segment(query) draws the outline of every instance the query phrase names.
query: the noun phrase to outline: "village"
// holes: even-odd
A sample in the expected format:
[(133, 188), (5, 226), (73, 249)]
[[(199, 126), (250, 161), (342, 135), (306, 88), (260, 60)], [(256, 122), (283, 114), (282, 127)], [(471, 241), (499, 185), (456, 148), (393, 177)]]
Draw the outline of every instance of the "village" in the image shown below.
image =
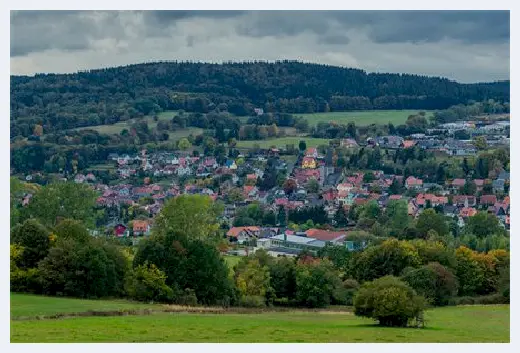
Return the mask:
[[(295, 256), (303, 250), (316, 251), (328, 244), (342, 246), (352, 250), (365, 244), (349, 241), (349, 235), (355, 228), (355, 222), (349, 221), (341, 225), (336, 224), (335, 216), (340, 208), (347, 214), (351, 208), (375, 201), (383, 211), (391, 200), (401, 200), (407, 203), (409, 216), (416, 218), (427, 208), (434, 208), (454, 220), (461, 229), (467, 220), (479, 211), (495, 214), (503, 228), (509, 229), (509, 173), (504, 170), (487, 178), (472, 177), (447, 179), (442, 183), (425, 180), (422, 175), (400, 175), (388, 174), (381, 170), (354, 171), (338, 166), (336, 149), (355, 151), (376, 148), (396, 152), (413, 148), (442, 155), (463, 157), (478, 155), (474, 141), (452, 138), (462, 130), (472, 137), (485, 136), (488, 146), (508, 146), (509, 121), (478, 124), (465, 122), (440, 125), (424, 134), (416, 134), (405, 138), (398, 136), (379, 136), (362, 141), (349, 138), (331, 141), (329, 146), (309, 147), (290, 156), (284, 148), (256, 149), (242, 152), (235, 158), (224, 158), (220, 164), (214, 156), (192, 155), (187, 152), (148, 152), (144, 149), (134, 155), (110, 154), (108, 162), (117, 168), (117, 180), (108, 184), (100, 182), (94, 173), (78, 173), (72, 179), (77, 183), (87, 183), (100, 193), (97, 206), (105, 211), (104, 223), (100, 224), (93, 234), (129, 238), (136, 243), (142, 236), (149, 236), (153, 220), (167, 199), (184, 194), (203, 194), (222, 204), (222, 232), (231, 244), (239, 244), (229, 252), (240, 256), (263, 247), (273, 255)], [(327, 218), (325, 224), (307, 227), (303, 230), (287, 220), (287, 213), (316, 207), (324, 210)], [(262, 211), (276, 215), (266, 224), (258, 220), (253, 224), (243, 224), (243, 220), (237, 222), (237, 213), (251, 204), (259, 205)], [(24, 200), (24, 205), (30, 201), (30, 193)], [(141, 185), (136, 185), (135, 179), (143, 180)], [(429, 134), (442, 133), (441, 138)]]

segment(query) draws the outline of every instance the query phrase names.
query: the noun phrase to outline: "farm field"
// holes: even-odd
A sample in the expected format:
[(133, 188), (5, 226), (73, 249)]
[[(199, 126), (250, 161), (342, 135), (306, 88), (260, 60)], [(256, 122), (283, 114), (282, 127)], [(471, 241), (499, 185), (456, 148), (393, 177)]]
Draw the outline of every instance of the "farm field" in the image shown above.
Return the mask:
[[(390, 342), (475, 342), (509, 342), (509, 305), (494, 305), (490, 306), (466, 306), (437, 308), (429, 310), (425, 313), (426, 329), (408, 328), (388, 328), (380, 327), (371, 320), (359, 318), (348, 312), (328, 311), (308, 311), (298, 310), (282, 312), (205, 314), (197, 313), (156, 313), (151, 315), (137, 316), (86, 317), (74, 318), (34, 320), (11, 320), (11, 342), (209, 342), (323, 342), (371, 342), (375, 343)], [(32, 315), (44, 311), (50, 313), (59, 310), (65, 312), (94, 309), (99, 310), (110, 308), (111, 301), (88, 301), (71, 299), (51, 298), (11, 294), (11, 316)], [(116, 305), (135, 305), (128, 302), (118, 301)], [(90, 302), (99, 304), (94, 307)]]
[[(414, 110), (374, 110), (372, 111), (338, 112), (303, 114), (293, 114), (296, 116), (301, 116), (307, 119), (310, 125), (314, 126), (321, 122), (329, 122), (334, 121), (340, 124), (346, 125), (350, 122), (354, 122), (357, 126), (364, 126), (372, 124), (386, 124), (391, 123), (395, 125), (404, 124), (409, 115), (417, 114), (420, 111)], [(431, 113), (427, 112), (427, 116), (431, 116)]]
[(237, 141), (237, 148), (252, 148), (256, 143), (262, 148), (268, 148), (271, 146), (284, 147), (288, 144), (293, 144), (296, 149), (298, 148), (298, 143), (302, 140), (306, 141), (307, 147), (315, 147), (319, 145), (328, 145), (330, 140), (321, 138), (303, 137), (285, 137), (281, 138), (278, 138), (262, 140)]

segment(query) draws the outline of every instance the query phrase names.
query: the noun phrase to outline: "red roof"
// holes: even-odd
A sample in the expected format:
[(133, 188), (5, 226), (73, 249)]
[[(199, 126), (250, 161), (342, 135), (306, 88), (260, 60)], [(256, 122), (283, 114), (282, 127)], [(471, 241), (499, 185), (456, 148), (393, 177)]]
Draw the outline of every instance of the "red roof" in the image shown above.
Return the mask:
[(242, 231), (251, 232), (256, 232), (260, 231), (260, 228), (256, 226), (245, 226), (243, 227), (233, 227), (225, 234), (229, 237), (237, 237)]
[(463, 179), (457, 178), (452, 181), (452, 184), (453, 186), (462, 187), (465, 185), (466, 181), (467, 180)]
[(398, 200), (402, 199), (402, 195), (392, 195), (388, 198), (391, 200)]
[(494, 195), (484, 195), (480, 197), (480, 203), (483, 204), (495, 204), (497, 201), (497, 197)]
[(403, 146), (404, 148), (408, 148), (413, 147), (416, 143), (416, 141), (412, 140), (404, 140), (403, 142)]
[(345, 237), (346, 236), (346, 232), (330, 231), (318, 229), (310, 229), (305, 232), (308, 237), (317, 239), (323, 241), (331, 241), (341, 237)]
[(423, 181), (420, 179), (413, 177), (414, 176), (409, 176), (406, 180), (406, 184), (412, 186), (419, 186), (423, 184)]

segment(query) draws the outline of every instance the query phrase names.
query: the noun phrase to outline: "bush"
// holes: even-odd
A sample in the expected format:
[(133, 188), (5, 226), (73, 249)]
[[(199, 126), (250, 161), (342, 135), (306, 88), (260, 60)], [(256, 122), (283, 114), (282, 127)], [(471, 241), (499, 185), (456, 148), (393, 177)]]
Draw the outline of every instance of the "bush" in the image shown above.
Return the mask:
[(239, 305), (243, 307), (254, 308), (262, 308), (266, 306), (265, 299), (264, 297), (260, 296), (247, 295), (240, 298)]
[(453, 273), (438, 263), (434, 262), (419, 268), (408, 271), (403, 275), (402, 279), (406, 282), (420, 295), (424, 296), (432, 304), (437, 306), (446, 305), (451, 297), (455, 296), (457, 292), (458, 286), (457, 280)]
[(457, 297), (451, 298), (447, 304), (453, 306), (460, 305), (486, 305), (507, 304), (511, 303), (509, 297), (506, 297), (499, 293), (495, 293), (497, 294), (493, 294), (485, 296), (481, 296), (473, 297), (469, 296)]
[(33, 269), (22, 270), (18, 269), (11, 271), (10, 276), (10, 290), (13, 292), (38, 293), (40, 290), (40, 285), (38, 269), (32, 268)]
[[(144, 263), (146, 264), (137, 266), (130, 274), (127, 279), (125, 287), (127, 293), (130, 298), (141, 301), (172, 302), (174, 294), (172, 289), (165, 284), (166, 275), (153, 264)], [(196, 302), (196, 296), (195, 298), (195, 304)]]
[(198, 303), (197, 298), (195, 292), (191, 289), (187, 288), (182, 295), (178, 296), (175, 300), (175, 303), (179, 305), (192, 306), (197, 306)]
[(370, 282), (365, 283), (354, 297), (355, 315), (371, 318), (378, 320), (380, 325), (385, 326), (397, 326), (404, 327), (408, 325), (411, 320), (418, 317), (423, 312), (425, 305), (425, 301), (423, 297), (417, 295), (415, 291), (408, 285), (394, 276), (386, 276)]

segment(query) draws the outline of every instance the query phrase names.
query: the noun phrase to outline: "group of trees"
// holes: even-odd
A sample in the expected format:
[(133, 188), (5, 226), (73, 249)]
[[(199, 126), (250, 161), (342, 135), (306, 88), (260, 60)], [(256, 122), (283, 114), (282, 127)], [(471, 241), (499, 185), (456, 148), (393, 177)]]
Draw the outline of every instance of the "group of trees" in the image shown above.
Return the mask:
[[(264, 108), (265, 112), (296, 113), (305, 113), (350, 110), (387, 109), (444, 109), (455, 104), (463, 104), (472, 99), (478, 101), (489, 98), (501, 102), (509, 102), (509, 81), (484, 84), (463, 85), (446, 79), (396, 74), (368, 74), (362, 70), (288, 61), (272, 63), (261, 62), (214, 64), (178, 62), (162, 62), (88, 71), (62, 75), (11, 76), (11, 135), (28, 137), (32, 133), (34, 125), (40, 125), (49, 132), (79, 127), (113, 123), (168, 110), (183, 110), (199, 113), (207, 113), (213, 110), (225, 110), (236, 115), (252, 115), (255, 106)], [(495, 105), (491, 104), (488, 110), (497, 111)]]
[[(377, 319), (381, 324), (402, 326), (419, 315), (425, 304), (423, 297), (432, 305), (444, 305), (457, 302), (457, 295), (472, 296), (494, 295), (487, 301), (502, 302), (509, 300), (509, 252), (505, 250), (478, 252), (448, 241), (447, 230), (437, 225), (445, 220), (417, 220), (418, 234), (426, 231), (427, 239), (400, 240), (358, 232), (348, 239), (365, 244), (356, 251), (329, 245), (319, 251), (317, 258), (303, 251), (296, 259), (272, 257), (260, 249), (254, 255), (242, 258), (231, 274), (218, 249), (222, 241), (218, 216), (222, 211), (219, 204), (202, 195), (184, 195), (168, 200), (154, 222), (152, 236), (141, 241), (137, 249), (128, 248), (113, 240), (91, 236), (86, 226), (91, 218), (88, 209), (93, 212), (91, 204), (75, 202), (93, 197), (80, 185), (63, 183), (44, 187), (35, 193), (35, 203), (27, 218), (11, 227), (11, 290), (18, 291), (89, 298), (108, 297), (129, 297), (137, 300), (176, 303), (188, 305), (237, 305), (248, 306), (285, 305), (311, 307), (322, 307), (332, 304), (354, 305), (356, 314)], [(374, 217), (397, 232), (399, 224), (406, 228), (400, 204), (392, 204), (383, 215), (369, 204), (356, 211), (359, 219)], [(244, 210), (246, 216), (253, 218), (269, 217), (253, 204)], [(53, 210), (38, 212), (34, 208), (48, 208), (37, 203), (42, 196), (50, 200)], [(424, 217), (436, 216), (429, 209)], [(471, 229), (480, 226), (471, 223)]]

